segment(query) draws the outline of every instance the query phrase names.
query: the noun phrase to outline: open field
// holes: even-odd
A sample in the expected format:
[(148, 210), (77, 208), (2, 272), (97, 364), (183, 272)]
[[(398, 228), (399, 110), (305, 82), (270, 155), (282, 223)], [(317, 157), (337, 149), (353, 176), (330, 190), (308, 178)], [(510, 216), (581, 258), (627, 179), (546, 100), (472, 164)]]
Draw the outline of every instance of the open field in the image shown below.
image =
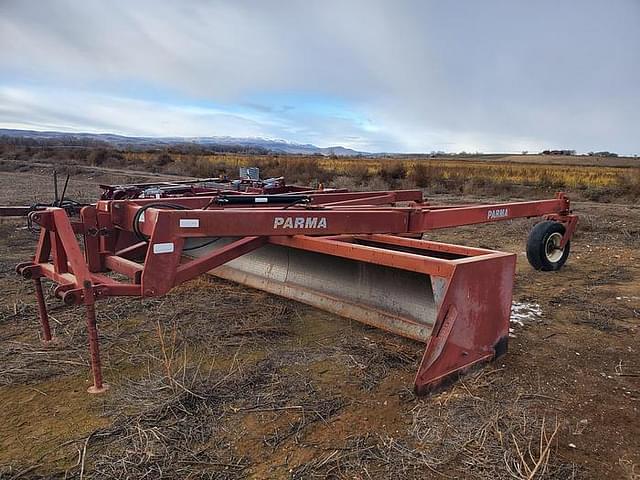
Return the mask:
[(104, 149), (25, 148), (0, 145), (0, 170), (24, 170), (35, 162), (80, 171), (88, 165), (119, 170), (140, 170), (154, 173), (208, 177), (224, 174), (235, 176), (239, 166), (260, 166), (263, 178), (284, 175), (290, 183), (334, 185), (354, 189), (423, 188), (430, 194), (443, 194), (480, 195), (503, 198), (514, 197), (543, 197), (560, 190), (570, 193), (574, 199), (605, 202), (640, 202), (640, 159), (627, 157), (607, 158), (580, 156), (532, 155), (472, 155), (431, 158), (426, 156), (368, 157), (323, 157), (319, 156), (218, 154), (197, 150), (174, 149), (147, 152)]
[(502, 156), (494, 161), (514, 163), (536, 163), (548, 165), (572, 165), (593, 166), (616, 167), (638, 167), (640, 160), (638, 157), (609, 157), (587, 156), (546, 155), (528, 155), (508, 155)]
[[(524, 243), (533, 219), (433, 232), (427, 238), (518, 253), (514, 300), (529, 313), (521, 326), (515, 323), (508, 356), (432, 397), (416, 398), (410, 388), (424, 346), (303, 305), (212, 278), (200, 278), (174, 290), (169, 296), (152, 300), (114, 299), (97, 304), (106, 380), (112, 389), (103, 396), (88, 396), (89, 373), (83, 310), (48, 299), (57, 342), (45, 349), (39, 341), (36, 307), (31, 284), (13, 274), (14, 265), (32, 255), (36, 240), (19, 219), (3, 219), (0, 224), (0, 283), (4, 291), (0, 308), (0, 478), (395, 478), (610, 478), (637, 479), (640, 474), (640, 207), (616, 183), (620, 175), (637, 174), (637, 169), (606, 167), (557, 167), (442, 160), (447, 164), (432, 163), (434, 170), (423, 185), (434, 201), (472, 201), (492, 193), (487, 185), (447, 189), (447, 183), (431, 183), (434, 178), (474, 182), (483, 177), (524, 184), (495, 192), (501, 198), (547, 195), (556, 185), (525, 185), (525, 180), (546, 174), (565, 183), (575, 177), (575, 193), (608, 187), (617, 203), (577, 202), (574, 208), (581, 218), (566, 268), (554, 273), (532, 271), (524, 255)], [(157, 167), (157, 154), (140, 164), (166, 175), (193, 161), (202, 163), (210, 174), (253, 159), (268, 172), (303, 177), (324, 171), (308, 158), (206, 158), (171, 155), (171, 162)], [(362, 188), (381, 182), (404, 187), (419, 180), (407, 159), (371, 165), (358, 160), (324, 159), (335, 173), (329, 182), (351, 182)], [(18, 172), (7, 158), (0, 172), (0, 204), (23, 204), (52, 199), (50, 168), (33, 164)], [(147, 174), (126, 171), (129, 160), (88, 168), (65, 161), (77, 174), (70, 183), (69, 197), (88, 201), (97, 195), (96, 183), (142, 181)], [(380, 173), (406, 163), (405, 176)], [(183, 169), (182, 174), (202, 174)]]

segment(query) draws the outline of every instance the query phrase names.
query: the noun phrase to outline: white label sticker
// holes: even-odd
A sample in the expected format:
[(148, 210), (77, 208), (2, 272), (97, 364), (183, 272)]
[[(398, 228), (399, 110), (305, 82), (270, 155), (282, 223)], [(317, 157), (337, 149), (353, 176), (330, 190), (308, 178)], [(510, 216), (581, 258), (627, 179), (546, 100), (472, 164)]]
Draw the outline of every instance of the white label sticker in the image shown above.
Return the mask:
[(140, 222), (144, 222), (145, 220), (144, 216), (144, 212), (142, 212), (139, 217), (138, 221)]
[(198, 228), (199, 226), (199, 219), (180, 219), (179, 224), (180, 228)]
[(172, 243), (157, 243), (153, 245), (153, 253), (156, 254), (170, 253), (174, 252), (174, 244)]
[(268, 203), (268, 199), (265, 197), (257, 197), (254, 199), (255, 203)]

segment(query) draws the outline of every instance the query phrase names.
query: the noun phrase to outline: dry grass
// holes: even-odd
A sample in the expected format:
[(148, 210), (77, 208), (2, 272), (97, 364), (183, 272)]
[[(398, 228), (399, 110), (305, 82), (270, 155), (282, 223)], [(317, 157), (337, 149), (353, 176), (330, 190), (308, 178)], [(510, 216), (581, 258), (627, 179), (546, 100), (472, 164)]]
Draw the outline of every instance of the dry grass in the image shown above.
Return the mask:
[[(492, 160), (401, 158), (345, 158), (289, 155), (285, 156), (212, 155), (171, 154), (171, 162), (164, 167), (171, 173), (187, 173), (202, 177), (225, 173), (234, 176), (239, 166), (260, 166), (263, 176), (283, 176), (292, 182), (317, 184), (321, 183), (360, 189), (381, 188), (426, 188), (434, 193), (484, 194), (488, 195), (546, 193), (550, 191), (563, 190), (579, 193), (586, 199), (607, 201), (616, 198), (640, 199), (640, 168), (630, 168), (587, 165), (565, 165), (534, 163), (510, 163)], [(157, 158), (152, 154), (128, 152), (124, 154), (128, 165), (144, 165), (153, 169)]]
[[(227, 369), (222, 369), (207, 357), (189, 358), (185, 349), (182, 355), (176, 339), (180, 334), (174, 325), (168, 332), (158, 325), (158, 342), (155, 359), (150, 357), (146, 376), (123, 383), (108, 399), (104, 407), (104, 413), (113, 419), (111, 425), (95, 430), (86, 437), (75, 441), (78, 450), (82, 452), (76, 465), (65, 473), (82, 477), (84, 471), (91, 471), (91, 478), (208, 478), (223, 479), (246, 478), (246, 470), (251, 464), (251, 459), (235, 452), (234, 443), (242, 432), (242, 417), (271, 414), (274, 428), (263, 439), (263, 447), (275, 450), (284, 442), (292, 439), (296, 443), (316, 422), (325, 422), (342, 409), (346, 401), (340, 397), (317, 390), (313, 383), (301, 376), (288, 377), (281, 373), (286, 363), (265, 359), (254, 365), (244, 365), (234, 359)], [(288, 422), (279, 422), (284, 416)]]
[[(438, 396), (417, 400), (408, 390), (421, 350), (416, 344), (357, 325), (352, 333), (305, 335), (317, 319), (300, 321), (299, 314), (305, 307), (258, 292), (203, 278), (175, 290), (168, 296), (152, 301), (119, 299), (99, 303), (104, 365), (112, 388), (108, 397), (92, 399), (91, 414), (106, 420), (103, 424), (45, 441), (52, 453), (41, 457), (26, 449), (23, 457), (0, 466), (0, 478), (32, 478), (39, 473), (49, 478), (210, 478), (336, 478), (585, 478), (597, 471), (566, 447), (575, 437), (572, 428), (583, 418), (595, 418), (595, 411), (585, 412), (576, 408), (577, 399), (612, 387), (595, 372), (597, 383), (573, 387), (573, 379), (590, 378), (565, 368), (574, 365), (554, 343), (545, 349), (538, 345), (517, 346), (508, 358), (513, 364), (503, 370), (486, 370), (465, 379)], [(33, 240), (14, 223), (0, 224), (5, 254), (0, 262), (0, 278), (6, 295), (0, 306), (0, 388), (7, 392), (25, 385), (42, 388), (41, 381), (54, 382), (88, 375), (82, 309), (63, 306), (49, 299), (59, 344), (43, 350), (33, 332), (38, 328), (31, 284), (15, 277), (12, 266), (32, 252)], [(612, 216), (613, 206), (597, 206), (607, 214), (593, 211), (581, 217), (581, 244), (608, 244), (620, 249), (638, 244), (638, 223), (626, 213)], [(614, 262), (610, 265), (597, 264), (597, 269), (584, 274), (584, 263), (576, 263), (574, 273), (590, 276), (588, 285), (573, 284), (556, 309), (564, 315), (593, 310), (598, 319), (603, 315), (592, 287), (629, 280), (631, 268)], [(355, 173), (335, 176), (331, 179), (367, 186), (424, 182), (429, 189), (435, 171), (409, 164), (385, 163), (383, 173), (355, 160), (347, 161)], [(633, 450), (609, 452), (600, 445), (619, 440), (598, 423), (584, 434), (585, 451), (614, 465), (621, 478), (638, 479), (640, 468)], [(488, 235), (483, 241), (498, 247), (504, 235), (523, 235), (527, 229), (522, 223), (500, 225), (500, 237)], [(607, 332), (598, 332), (604, 357), (609, 362), (612, 343), (625, 352), (631, 335), (619, 335), (607, 344)], [(291, 173), (315, 174), (313, 158), (286, 159)], [(618, 379), (636, 379), (638, 362), (611, 365)], [(602, 419), (623, 431), (620, 409), (618, 392), (608, 396), (614, 416)], [(527, 294), (542, 295), (531, 278), (519, 276), (519, 283), (527, 285)], [(630, 306), (608, 308), (617, 316), (636, 318)], [(527, 382), (533, 372), (544, 374), (551, 385)], [(548, 332), (537, 329), (518, 336), (525, 340)], [(369, 424), (352, 422), (361, 415), (369, 415)], [(394, 381), (401, 375), (407, 376), (400, 391)], [(524, 359), (540, 363), (533, 369)], [(55, 398), (41, 396), (54, 406)], [(600, 368), (608, 364), (598, 356)]]
[(412, 419), (408, 434), (394, 438), (387, 435), (368, 433), (354, 436), (344, 444), (326, 448), (322, 454), (294, 470), (293, 478), (371, 479), (378, 478), (424, 478), (427, 473), (433, 478), (498, 479), (532, 480), (537, 479), (574, 479), (579, 473), (575, 465), (563, 462), (556, 456), (558, 436), (561, 430), (567, 428), (552, 411), (555, 399), (535, 392), (517, 392), (510, 386), (505, 384), (506, 391), (489, 388), (501, 379), (490, 371), (483, 371), (436, 398), (436, 401), (418, 400), (411, 412)]
[(179, 175), (188, 175), (202, 178), (226, 174), (234, 178), (240, 166), (259, 166), (263, 177), (284, 176), (290, 183), (309, 184), (322, 184), (353, 189), (425, 188), (431, 194), (447, 193), (453, 194), (504, 196), (538, 196), (561, 190), (571, 192), (573, 196), (595, 201), (632, 200), (640, 199), (640, 160), (631, 158), (597, 159), (586, 157), (530, 156), (466, 155), (431, 158), (423, 156), (371, 157), (349, 157), (289, 155), (261, 155), (173, 151), (121, 151), (110, 149), (41, 150), (28, 152), (20, 150), (12, 151), (7, 148), (0, 156), (0, 169), (7, 170), (26, 169), (32, 161), (51, 162), (74, 173), (80, 165), (87, 165)]

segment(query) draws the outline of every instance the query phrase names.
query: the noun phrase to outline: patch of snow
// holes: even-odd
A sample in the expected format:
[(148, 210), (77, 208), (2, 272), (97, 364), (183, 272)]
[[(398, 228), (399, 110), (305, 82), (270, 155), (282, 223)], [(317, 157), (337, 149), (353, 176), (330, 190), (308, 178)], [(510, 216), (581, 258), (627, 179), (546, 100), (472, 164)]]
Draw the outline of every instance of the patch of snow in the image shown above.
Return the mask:
[[(521, 327), (530, 322), (540, 321), (543, 314), (542, 310), (539, 304), (526, 302), (513, 302), (511, 310), (510, 323), (512, 327), (517, 326)], [(509, 328), (509, 336), (515, 339), (514, 328)]]
[(526, 323), (540, 320), (543, 314), (540, 304), (524, 302), (513, 302), (511, 312), (510, 322), (515, 325), (522, 326)]
[(633, 301), (631, 300), (636, 300), (640, 299), (640, 297), (636, 296), (615, 296), (616, 300), (626, 300), (629, 302)]

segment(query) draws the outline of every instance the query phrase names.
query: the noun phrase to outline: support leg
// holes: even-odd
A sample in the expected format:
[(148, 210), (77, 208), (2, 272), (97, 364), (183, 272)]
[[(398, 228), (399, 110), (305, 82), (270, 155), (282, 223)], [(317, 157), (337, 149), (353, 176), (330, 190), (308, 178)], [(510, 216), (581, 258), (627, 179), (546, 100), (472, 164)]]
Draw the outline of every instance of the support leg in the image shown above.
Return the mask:
[(38, 308), (39, 317), (41, 326), (43, 342), (48, 344), (52, 339), (51, 331), (42, 286), (40, 278), (34, 278), (34, 283)]
[(83, 286), (84, 294), (84, 302), (86, 310), (86, 319), (88, 335), (91, 360), (91, 366), (94, 384), (88, 388), (88, 392), (94, 394), (103, 393), (110, 387), (102, 381), (102, 375), (96, 319), (95, 310), (95, 300), (93, 294), (93, 289), (90, 281), (86, 281)]

